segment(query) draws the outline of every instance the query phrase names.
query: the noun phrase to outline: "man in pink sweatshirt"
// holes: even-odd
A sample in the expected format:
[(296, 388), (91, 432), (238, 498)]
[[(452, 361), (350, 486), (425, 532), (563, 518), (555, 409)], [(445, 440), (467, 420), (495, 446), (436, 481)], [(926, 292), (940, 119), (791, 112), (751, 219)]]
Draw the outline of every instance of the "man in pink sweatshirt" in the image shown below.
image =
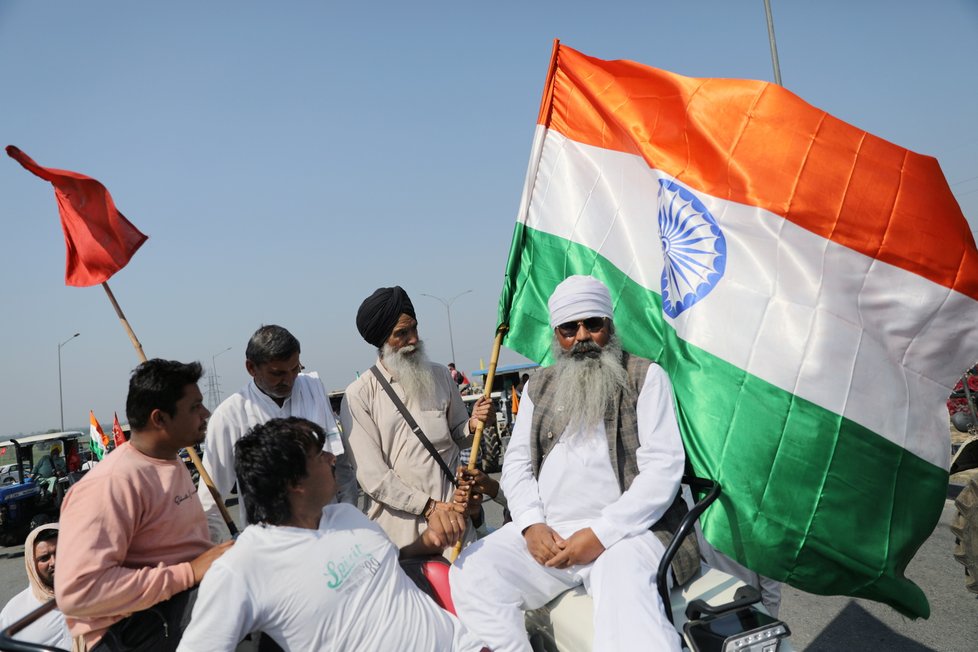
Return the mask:
[(205, 517), (191, 476), (178, 456), (178, 450), (202, 442), (209, 414), (197, 384), (202, 372), (200, 364), (153, 359), (141, 364), (131, 375), (126, 410), (132, 432), (131, 440), (112, 452), (69, 491), (62, 506), (57, 600), (73, 637), (83, 637), (83, 649), (109, 652), (148, 644), (147, 650), (175, 650), (192, 607), (196, 586), (215, 559), (231, 544), (212, 546)]

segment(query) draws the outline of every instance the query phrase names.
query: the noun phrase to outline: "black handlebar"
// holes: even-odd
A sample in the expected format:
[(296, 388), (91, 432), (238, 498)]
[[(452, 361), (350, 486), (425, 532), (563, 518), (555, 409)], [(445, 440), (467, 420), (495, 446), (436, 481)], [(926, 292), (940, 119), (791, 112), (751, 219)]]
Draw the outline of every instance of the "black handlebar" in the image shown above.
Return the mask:
[(675, 624), (673, 619), (671, 603), (667, 579), (671, 563), (681, 544), (694, 529), (695, 523), (703, 512), (718, 498), (721, 492), (721, 488), (719, 484), (711, 480), (688, 475), (682, 478), (681, 482), (695, 490), (708, 491), (707, 495), (702, 499), (696, 502), (682, 520), (673, 538), (666, 549), (657, 571), (656, 580), (658, 591), (663, 602), (665, 613), (671, 624)]

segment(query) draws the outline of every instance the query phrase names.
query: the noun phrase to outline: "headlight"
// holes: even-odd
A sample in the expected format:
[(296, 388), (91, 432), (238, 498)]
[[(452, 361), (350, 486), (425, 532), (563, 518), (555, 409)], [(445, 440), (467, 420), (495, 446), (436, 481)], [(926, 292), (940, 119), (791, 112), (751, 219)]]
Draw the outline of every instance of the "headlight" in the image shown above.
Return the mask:
[(755, 609), (749, 607), (715, 616), (708, 616), (686, 623), (683, 629), (695, 652), (778, 652), (781, 640), (790, 636), (790, 631), (785, 623)]

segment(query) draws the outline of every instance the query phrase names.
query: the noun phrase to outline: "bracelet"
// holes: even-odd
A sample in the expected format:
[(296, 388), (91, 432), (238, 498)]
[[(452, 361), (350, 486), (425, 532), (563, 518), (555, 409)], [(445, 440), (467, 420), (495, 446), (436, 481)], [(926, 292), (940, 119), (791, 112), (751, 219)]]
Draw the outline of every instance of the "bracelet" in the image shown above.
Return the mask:
[(430, 497), (423, 511), (422, 515), (425, 520), (428, 519), (435, 509), (436, 505), (436, 501)]

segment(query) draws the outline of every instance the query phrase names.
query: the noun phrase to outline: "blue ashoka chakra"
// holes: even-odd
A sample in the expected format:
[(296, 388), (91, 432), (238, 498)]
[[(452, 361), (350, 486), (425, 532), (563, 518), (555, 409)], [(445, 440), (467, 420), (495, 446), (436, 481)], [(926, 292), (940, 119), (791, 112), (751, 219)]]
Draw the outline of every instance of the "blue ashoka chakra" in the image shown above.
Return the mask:
[(708, 295), (724, 275), (727, 249), (724, 236), (713, 216), (699, 199), (689, 190), (673, 181), (660, 180), (658, 199), (658, 221), (664, 261), (661, 283), (663, 310), (669, 317), (674, 318)]

